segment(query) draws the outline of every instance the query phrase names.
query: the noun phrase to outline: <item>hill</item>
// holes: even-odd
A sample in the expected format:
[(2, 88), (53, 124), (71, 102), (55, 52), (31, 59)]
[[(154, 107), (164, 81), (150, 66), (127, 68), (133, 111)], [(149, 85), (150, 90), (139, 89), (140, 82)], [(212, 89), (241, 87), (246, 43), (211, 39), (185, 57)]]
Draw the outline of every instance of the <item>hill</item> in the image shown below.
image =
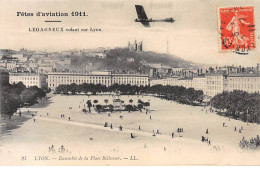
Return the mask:
[(149, 71), (149, 64), (158, 64), (158, 63), (166, 66), (175, 67), (182, 67), (186, 68), (191, 67), (198, 67), (198, 65), (190, 61), (187, 61), (176, 56), (166, 54), (162, 54), (153, 52), (141, 52), (131, 51), (127, 48), (115, 48), (115, 49), (108, 50), (106, 54), (106, 58), (100, 58), (84, 56), (75, 56), (71, 57), (71, 63), (74, 68), (77, 68), (84, 69), (87, 64), (91, 63), (93, 69), (96, 70), (112, 70), (116, 72), (129, 72), (148, 73)]

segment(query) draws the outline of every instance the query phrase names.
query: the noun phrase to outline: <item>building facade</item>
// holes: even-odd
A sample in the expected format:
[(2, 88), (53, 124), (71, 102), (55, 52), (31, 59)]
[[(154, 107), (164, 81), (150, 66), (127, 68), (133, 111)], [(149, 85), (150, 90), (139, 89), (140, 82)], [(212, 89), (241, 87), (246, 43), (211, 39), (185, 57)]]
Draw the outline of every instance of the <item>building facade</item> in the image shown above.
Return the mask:
[(60, 85), (68, 85), (74, 83), (79, 85), (80, 84), (86, 83), (93, 84), (99, 84), (107, 86), (107, 87), (111, 85), (111, 75), (106, 75), (102, 74), (98, 75), (99, 74), (91, 75), (93, 74), (75, 73), (69, 73), (53, 72), (49, 72), (48, 75), (48, 87), (53, 90), (54, 90)]
[(80, 84), (86, 83), (91, 84), (99, 84), (104, 85), (108, 87), (116, 83), (121, 85), (122, 84), (127, 84), (141, 86), (149, 85), (148, 75), (144, 75), (124, 74), (111, 74), (111, 72), (106, 73), (104, 72), (99, 72), (101, 73), (96, 72), (92, 72), (88, 74), (84, 73), (71, 73), (55, 72), (52, 72), (48, 73), (48, 87), (53, 90), (54, 90), (60, 85), (68, 85), (74, 83), (79, 85)]
[(145, 86), (149, 85), (149, 79), (148, 75), (143, 75), (127, 74), (112, 74), (112, 84), (116, 84), (116, 83), (120, 85), (123, 84), (130, 84), (132, 86), (136, 85), (137, 86)]
[(9, 73), (9, 83), (12, 84), (16, 84), (20, 82), (21, 82), (27, 87), (36, 86), (40, 88), (47, 86), (46, 80), (47, 76), (43, 74), (33, 73)]
[(249, 93), (259, 93), (260, 91), (260, 76), (258, 75), (253, 75), (255, 74), (244, 76), (246, 75), (240, 74), (236, 74), (238, 75), (231, 75), (227, 77), (227, 85), (226, 90), (230, 92), (234, 90), (240, 90), (245, 91)]
[(202, 90), (205, 94), (206, 90), (206, 77), (204, 76), (195, 76), (197, 77), (193, 77), (192, 83), (192, 87), (196, 90)]
[(223, 92), (227, 86), (227, 82), (226, 80), (227, 78), (228, 77), (222, 74), (208, 74), (206, 77), (206, 89), (204, 93), (206, 95), (212, 97), (218, 94)]

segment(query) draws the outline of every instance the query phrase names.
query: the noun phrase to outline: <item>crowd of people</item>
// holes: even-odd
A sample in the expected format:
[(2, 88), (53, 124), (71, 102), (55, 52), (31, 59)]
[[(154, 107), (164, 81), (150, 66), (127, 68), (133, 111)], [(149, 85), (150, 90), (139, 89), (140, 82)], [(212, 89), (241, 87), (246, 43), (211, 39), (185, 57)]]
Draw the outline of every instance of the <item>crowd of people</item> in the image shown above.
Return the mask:
[(239, 147), (243, 149), (255, 150), (256, 149), (260, 147), (260, 138), (258, 134), (256, 137), (253, 137), (249, 140), (247, 140), (243, 137), (239, 144)]
[(204, 142), (208, 143), (208, 145), (211, 145), (211, 141), (207, 138), (209, 137), (202, 136), (202, 137), (201, 141)]

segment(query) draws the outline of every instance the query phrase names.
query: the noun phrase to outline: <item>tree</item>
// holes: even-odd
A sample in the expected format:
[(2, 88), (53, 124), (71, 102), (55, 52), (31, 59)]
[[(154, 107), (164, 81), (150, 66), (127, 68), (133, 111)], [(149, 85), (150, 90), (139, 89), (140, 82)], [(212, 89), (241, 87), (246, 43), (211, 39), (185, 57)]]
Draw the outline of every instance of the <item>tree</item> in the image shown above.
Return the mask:
[(130, 98), (129, 103), (132, 104), (133, 102), (132, 98), (131, 100)]
[(112, 114), (114, 107), (111, 103), (110, 105), (108, 105), (109, 108)]
[(17, 112), (17, 108), (20, 107), (20, 96), (16, 94), (14, 90), (10, 90), (8, 91), (1, 91), (1, 104), (0, 106), (1, 110), (1, 114), (4, 114), (9, 115), (10, 118), (16, 110)]
[(22, 92), (20, 96), (21, 96), (21, 99), (22, 103), (29, 105), (31, 105), (35, 103), (37, 98), (37, 91), (33, 89), (26, 89), (23, 91)]
[(103, 106), (99, 104), (97, 105), (96, 106), (97, 111), (98, 109), (98, 113), (100, 113), (103, 108)]
[(26, 103), (27, 105), (31, 105), (37, 102), (39, 98), (45, 97), (46, 95), (46, 93), (41, 89), (36, 86), (31, 87), (27, 88), (22, 84), (24, 83), (19, 82), (19, 83), (11, 85), (12, 84), (2, 83), (1, 84), (0, 92), (1, 97), (0, 106), (1, 110), (1, 114), (5, 114), (10, 116), (11, 117), (14, 112), (18, 110), (16, 109), (22, 106)]
[(104, 101), (106, 104), (107, 107), (108, 100), (109, 99), (105, 99)]
[(129, 104), (130, 105), (127, 105), (125, 106), (125, 110), (129, 112), (133, 110), (133, 106)]
[(140, 111), (142, 111), (143, 106), (144, 105), (139, 103), (138, 105), (137, 105)]
[(147, 107), (150, 106), (150, 102), (145, 102), (144, 105), (145, 106)]

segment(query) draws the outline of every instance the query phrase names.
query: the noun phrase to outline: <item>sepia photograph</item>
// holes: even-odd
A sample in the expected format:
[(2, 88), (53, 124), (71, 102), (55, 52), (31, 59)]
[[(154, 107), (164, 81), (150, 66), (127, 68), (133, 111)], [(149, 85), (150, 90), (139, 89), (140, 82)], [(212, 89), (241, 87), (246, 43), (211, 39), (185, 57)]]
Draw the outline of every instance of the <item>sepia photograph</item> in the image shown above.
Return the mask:
[(78, 0), (0, 0), (0, 166), (260, 166), (260, 30), (260, 0)]

